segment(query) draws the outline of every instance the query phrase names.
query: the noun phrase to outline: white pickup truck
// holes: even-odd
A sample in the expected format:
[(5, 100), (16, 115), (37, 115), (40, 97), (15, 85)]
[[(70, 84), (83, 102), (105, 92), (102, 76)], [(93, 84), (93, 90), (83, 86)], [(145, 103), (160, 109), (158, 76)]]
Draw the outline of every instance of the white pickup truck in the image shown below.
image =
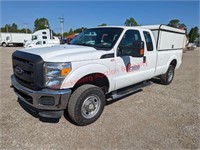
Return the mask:
[(170, 84), (173, 79), (175, 69), (179, 68), (181, 64), (183, 47), (185, 47), (185, 31), (162, 25), (155, 25), (151, 26), (129, 27), (118, 26), (92, 28), (85, 30), (81, 33), (67, 45), (62, 45), (45, 48), (24, 49), (15, 51), (12, 56), (14, 74), (11, 77), (12, 86), (18, 97), (19, 102), (28, 109), (37, 113), (39, 117), (52, 118), (60, 118), (66, 109), (71, 119), (75, 124), (83, 126), (90, 124), (97, 120), (103, 111), (106, 100), (112, 100), (120, 98), (143, 87), (148, 84), (148, 80), (154, 77), (159, 77), (161, 82), (166, 85)]

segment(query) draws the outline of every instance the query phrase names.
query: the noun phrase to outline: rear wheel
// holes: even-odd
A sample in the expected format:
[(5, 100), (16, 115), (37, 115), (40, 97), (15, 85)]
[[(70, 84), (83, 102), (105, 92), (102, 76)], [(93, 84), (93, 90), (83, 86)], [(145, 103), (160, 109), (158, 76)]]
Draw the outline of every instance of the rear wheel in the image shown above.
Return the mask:
[(100, 116), (103, 111), (105, 104), (106, 100), (105, 99), (105, 95), (101, 88), (97, 87), (98, 86), (91, 85), (87, 84), (89, 85), (83, 85), (79, 87), (79, 88), (75, 90), (70, 99), (68, 105), (68, 113), (71, 119), (78, 125), (82, 126), (90, 124), (97, 120)]
[(162, 75), (161, 75), (160, 79), (161, 83), (165, 85), (169, 85), (172, 81), (174, 77), (174, 66), (170, 65), (166, 73)]
[(5, 47), (7, 46), (6, 43), (2, 43), (2, 46)]

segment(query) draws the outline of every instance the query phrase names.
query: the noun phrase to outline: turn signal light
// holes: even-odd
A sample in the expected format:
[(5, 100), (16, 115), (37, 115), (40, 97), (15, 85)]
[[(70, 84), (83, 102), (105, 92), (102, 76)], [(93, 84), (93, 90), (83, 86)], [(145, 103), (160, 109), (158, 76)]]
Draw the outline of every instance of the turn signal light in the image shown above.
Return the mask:
[(68, 74), (70, 74), (68, 73), (72, 70), (69, 68), (63, 68), (61, 71), (61, 76), (66, 76)]
[(144, 55), (144, 49), (140, 49), (140, 55)]

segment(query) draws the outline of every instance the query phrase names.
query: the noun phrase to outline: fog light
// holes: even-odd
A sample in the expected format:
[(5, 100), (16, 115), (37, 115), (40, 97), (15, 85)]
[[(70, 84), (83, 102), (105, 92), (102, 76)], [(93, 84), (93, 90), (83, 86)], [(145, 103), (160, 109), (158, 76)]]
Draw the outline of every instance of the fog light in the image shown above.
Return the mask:
[(51, 96), (42, 96), (41, 98), (40, 96), (39, 103), (43, 105), (53, 106), (55, 103), (55, 98)]

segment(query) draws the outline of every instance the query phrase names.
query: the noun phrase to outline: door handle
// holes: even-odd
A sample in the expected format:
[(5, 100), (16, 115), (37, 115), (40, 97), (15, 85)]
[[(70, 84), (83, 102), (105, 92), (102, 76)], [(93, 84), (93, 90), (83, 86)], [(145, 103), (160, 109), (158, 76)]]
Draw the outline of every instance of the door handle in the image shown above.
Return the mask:
[(143, 63), (146, 63), (146, 56), (143, 56)]

